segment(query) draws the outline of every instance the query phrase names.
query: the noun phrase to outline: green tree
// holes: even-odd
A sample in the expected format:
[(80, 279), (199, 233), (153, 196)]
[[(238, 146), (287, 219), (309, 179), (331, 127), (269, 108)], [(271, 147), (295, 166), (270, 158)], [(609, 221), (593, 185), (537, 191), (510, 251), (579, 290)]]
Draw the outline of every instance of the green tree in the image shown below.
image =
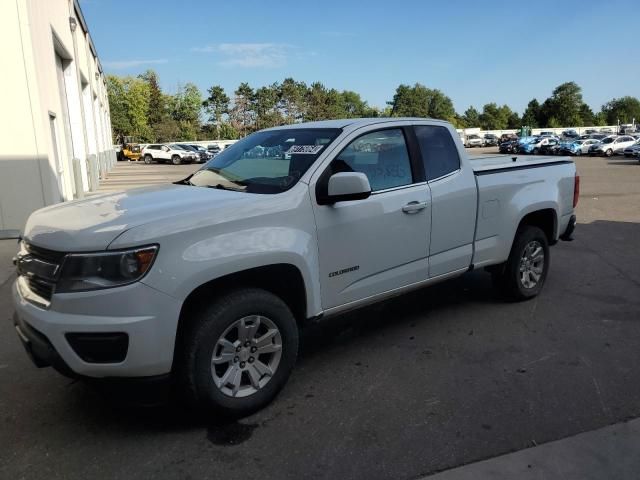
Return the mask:
[(158, 123), (154, 127), (155, 142), (168, 142), (182, 140), (182, 130), (179, 122), (167, 115)]
[(594, 115), (593, 124), (595, 126), (602, 126), (607, 125), (607, 116), (605, 112), (601, 111)]
[(591, 126), (595, 124), (595, 116), (593, 112), (589, 106), (585, 103), (583, 103), (580, 109), (580, 116), (582, 120), (582, 124), (585, 126)]
[(122, 80), (125, 92), (125, 102), (128, 116), (131, 128), (129, 135), (141, 140), (150, 140), (152, 137), (152, 133), (148, 123), (149, 99), (150, 95), (148, 84), (144, 81), (137, 78), (130, 77), (126, 77)]
[(107, 75), (106, 79), (110, 112), (110, 116), (114, 141), (122, 141), (122, 137), (130, 134), (132, 129), (127, 110), (128, 109), (124, 84), (121, 77), (113, 75)]
[(540, 105), (537, 99), (533, 98), (528, 104), (524, 112), (522, 118), (522, 125), (531, 127), (532, 128), (536, 128), (540, 126)]
[(508, 128), (509, 120), (512, 114), (511, 110), (506, 104), (500, 107), (495, 103), (484, 104), (483, 111), (480, 115), (480, 125), (483, 130), (502, 130)]
[(547, 127), (552, 128), (561, 128), (563, 125), (558, 119), (552, 116), (552, 117), (549, 118), (547, 122)]
[(224, 122), (220, 124), (219, 130), (220, 138), (225, 139), (239, 139), (239, 133), (230, 123)]
[(574, 82), (565, 82), (554, 89), (552, 96), (547, 99), (542, 105), (540, 119), (541, 126), (545, 126), (552, 127), (551, 118), (557, 123), (559, 127), (578, 126), (583, 126), (583, 119), (581, 115), (582, 106), (584, 103), (580, 87)]
[(392, 101), (388, 103), (392, 106), (392, 116), (426, 117), (454, 121), (456, 113), (451, 99), (438, 89), (430, 89), (418, 83), (416, 83), (413, 87), (402, 84), (397, 88)]
[(254, 115), (253, 106), (254, 92), (247, 82), (242, 82), (235, 91), (234, 105), (230, 112), (230, 120), (231, 124), (240, 134), (243, 137), (250, 133), (254, 123)]
[(271, 86), (261, 87), (256, 90), (253, 99), (253, 107), (256, 117), (255, 123), (256, 129), (260, 129), (267, 128), (283, 124), (284, 120), (280, 112), (277, 107), (278, 105), (280, 92), (278, 84), (272, 84)]
[(371, 116), (373, 112), (368, 106), (366, 101), (364, 101), (358, 93), (353, 91), (342, 91), (341, 94), (344, 113), (346, 118), (355, 118)]
[(480, 115), (478, 111), (471, 105), (464, 113), (462, 119), (465, 125), (465, 128), (474, 128), (480, 126)]
[(214, 122), (216, 139), (220, 139), (220, 134), (219, 127), (222, 122), (223, 116), (229, 114), (229, 104), (230, 100), (222, 87), (218, 85), (214, 85), (208, 89), (209, 96), (203, 101), (203, 106), (209, 115), (209, 120)]
[(305, 114), (305, 120), (313, 121), (347, 117), (349, 114), (346, 109), (345, 96), (335, 89), (327, 89), (321, 82), (313, 82), (307, 91), (305, 105), (306, 109)]
[(517, 112), (512, 111), (509, 115), (507, 124), (507, 128), (510, 129), (519, 129), (522, 125), (522, 121)]
[(197, 86), (191, 83), (187, 83), (183, 86), (178, 86), (177, 92), (173, 95), (165, 95), (165, 99), (171, 119), (177, 122), (180, 131), (179, 138), (183, 140), (196, 140), (201, 127), (200, 115), (203, 101), (202, 96)]
[(148, 125), (151, 127), (152, 131), (157, 124), (161, 122), (166, 115), (166, 107), (163, 94), (159, 84), (159, 79), (157, 73), (153, 70), (150, 69), (137, 77), (139, 78), (147, 83), (149, 90), (149, 106), (147, 118)]
[(619, 122), (620, 124), (627, 123), (631, 123), (634, 119), (638, 122), (640, 122), (640, 99), (630, 96), (626, 96), (621, 98), (615, 98), (603, 105), (602, 110), (608, 125), (615, 125)]
[(305, 102), (307, 94), (307, 85), (303, 82), (298, 82), (291, 78), (286, 78), (279, 87), (279, 108), (287, 124), (291, 124), (299, 121), (303, 121), (306, 108)]

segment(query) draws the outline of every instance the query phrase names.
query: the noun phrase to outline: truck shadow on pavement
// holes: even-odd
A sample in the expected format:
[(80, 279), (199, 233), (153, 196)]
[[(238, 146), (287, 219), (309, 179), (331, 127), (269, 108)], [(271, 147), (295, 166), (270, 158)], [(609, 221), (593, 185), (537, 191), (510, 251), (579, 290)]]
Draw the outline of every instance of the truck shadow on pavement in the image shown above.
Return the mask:
[[(640, 318), (640, 260), (636, 247), (640, 223), (598, 221), (577, 226), (574, 243), (560, 243), (552, 249), (552, 265), (545, 289), (537, 299), (520, 303), (505, 303), (493, 289), (489, 275), (480, 270), (373, 306), (302, 327), (299, 360), (290, 382), (270, 406), (241, 421), (228, 419), (206, 420), (176, 403), (152, 407), (131, 407), (126, 393), (110, 392), (109, 396), (81, 382), (71, 382), (55, 403), (68, 404), (61, 422), (82, 424), (95, 435), (115, 440), (126, 435), (207, 431), (206, 437), (213, 445), (230, 446), (245, 442), (270, 441), (270, 434), (262, 432), (258, 438), (251, 436), (258, 427), (275, 432), (290, 427), (288, 419), (313, 411), (312, 424), (321, 429), (336, 417), (325, 408), (329, 403), (344, 409), (345, 418), (365, 410), (375, 422), (372, 427), (378, 436), (398, 439), (394, 451), (405, 441), (416, 442), (431, 438), (448, 442), (452, 452), (464, 452), (442, 460), (378, 458), (392, 466), (396, 462), (415, 461), (415, 475), (473, 461), (586, 431), (640, 415), (640, 387), (629, 381), (630, 367), (640, 363)], [(390, 370), (403, 368), (408, 363), (413, 366), (415, 376), (388, 377)], [(419, 428), (415, 427), (415, 415), (433, 419)], [(447, 411), (456, 412), (454, 419), (445, 421)], [(362, 392), (362, 396), (349, 396), (348, 392)], [(291, 448), (291, 439), (279, 439)], [(382, 388), (383, 381), (397, 388)], [(385, 421), (382, 411), (394, 417)], [(373, 461), (363, 453), (362, 462)], [(311, 437), (304, 442), (314, 444)]]

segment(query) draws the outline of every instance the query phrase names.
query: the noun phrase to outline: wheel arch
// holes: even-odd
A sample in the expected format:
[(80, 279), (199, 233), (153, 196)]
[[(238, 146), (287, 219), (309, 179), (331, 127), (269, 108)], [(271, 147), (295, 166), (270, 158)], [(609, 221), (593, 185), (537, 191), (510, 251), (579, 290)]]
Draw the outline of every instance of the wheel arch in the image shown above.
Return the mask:
[(541, 208), (527, 213), (521, 218), (516, 231), (520, 230), (525, 225), (529, 225), (538, 227), (545, 233), (549, 245), (557, 244), (558, 228), (558, 219), (556, 210), (553, 208)]
[(181, 344), (182, 335), (187, 331), (191, 321), (195, 317), (194, 313), (205, 304), (227, 292), (243, 288), (258, 288), (269, 292), (279, 297), (288, 305), (297, 321), (303, 321), (307, 316), (307, 295), (303, 275), (299, 268), (294, 265), (285, 263), (259, 266), (221, 276), (206, 282), (193, 289), (183, 302), (179, 316), (176, 334), (176, 348), (174, 352), (174, 363)]

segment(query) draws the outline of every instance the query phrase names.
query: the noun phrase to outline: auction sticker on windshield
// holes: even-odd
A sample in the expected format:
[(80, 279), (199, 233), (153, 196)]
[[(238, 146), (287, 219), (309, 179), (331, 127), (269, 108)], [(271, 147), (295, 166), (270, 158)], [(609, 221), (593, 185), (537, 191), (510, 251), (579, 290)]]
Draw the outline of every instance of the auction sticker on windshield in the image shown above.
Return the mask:
[(324, 145), (293, 145), (284, 153), (289, 154), (309, 154), (314, 155), (321, 151)]

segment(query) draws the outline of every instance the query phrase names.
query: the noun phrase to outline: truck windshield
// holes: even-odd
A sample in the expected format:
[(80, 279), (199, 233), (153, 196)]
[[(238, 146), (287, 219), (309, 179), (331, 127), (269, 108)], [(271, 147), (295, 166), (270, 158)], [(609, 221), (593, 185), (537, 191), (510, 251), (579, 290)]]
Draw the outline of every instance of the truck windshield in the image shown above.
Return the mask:
[(241, 191), (248, 193), (260, 193), (271, 194), (280, 193), (292, 188), (329, 144), (337, 137), (341, 129), (301, 128), (299, 129), (280, 129), (257, 132), (237, 142), (222, 152), (183, 182), (190, 185)]

